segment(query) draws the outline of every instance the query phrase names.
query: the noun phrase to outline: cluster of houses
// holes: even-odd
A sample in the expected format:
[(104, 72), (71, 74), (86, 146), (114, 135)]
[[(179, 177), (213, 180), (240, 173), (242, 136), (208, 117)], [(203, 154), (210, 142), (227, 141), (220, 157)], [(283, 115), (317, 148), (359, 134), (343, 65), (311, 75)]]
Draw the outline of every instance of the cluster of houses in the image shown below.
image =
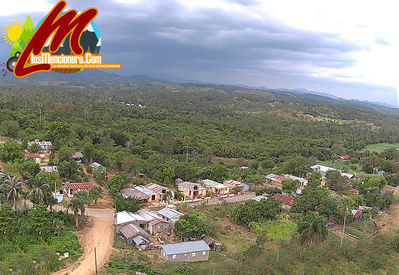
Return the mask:
[(39, 150), (38, 152), (31, 152), (27, 150), (24, 153), (24, 159), (33, 158), (36, 163), (41, 166), (45, 166), (49, 164), (50, 159), (52, 143), (51, 141), (41, 141), (37, 139), (34, 140), (27, 143), (27, 147), (28, 149), (32, 147), (35, 143), (38, 146)]
[(205, 261), (209, 259), (209, 252), (212, 250), (218, 252), (222, 250), (222, 244), (216, 241), (209, 236), (202, 236), (201, 240), (181, 242), (177, 243), (162, 245), (155, 244), (153, 239), (157, 239), (159, 242), (164, 243), (161, 238), (172, 234), (175, 223), (185, 214), (178, 211), (174, 205), (169, 205), (159, 210), (153, 211), (145, 209), (140, 210), (135, 213), (124, 211), (115, 214), (115, 227), (116, 231), (127, 244), (135, 245), (138, 250), (156, 249), (160, 249), (162, 258), (168, 261), (179, 262), (186, 262)]
[(143, 210), (145, 209), (140, 210), (135, 213), (124, 211), (120, 212), (115, 215), (115, 224), (116, 230), (127, 243), (136, 245), (138, 249), (143, 249), (153, 248), (154, 244), (151, 240), (150, 236), (161, 236), (170, 235), (172, 232), (175, 224), (184, 213), (177, 211), (175, 205), (169, 205), (164, 208), (157, 211)]
[(246, 184), (238, 181), (232, 180), (226, 180), (222, 183), (221, 183), (208, 179), (203, 180), (197, 183), (190, 182), (181, 180), (182, 179), (177, 179), (176, 181), (177, 189), (184, 195), (184, 200), (188, 199), (193, 200), (197, 198), (199, 199), (203, 199), (212, 195), (219, 197), (228, 197), (235, 187), (238, 187), (242, 191), (248, 191), (250, 187)]

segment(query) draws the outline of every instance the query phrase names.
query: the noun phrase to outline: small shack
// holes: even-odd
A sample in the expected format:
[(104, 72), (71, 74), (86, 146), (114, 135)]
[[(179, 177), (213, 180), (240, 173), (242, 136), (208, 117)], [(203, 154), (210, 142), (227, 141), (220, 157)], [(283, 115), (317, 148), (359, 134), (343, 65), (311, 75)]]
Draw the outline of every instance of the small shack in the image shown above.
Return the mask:
[(201, 238), (210, 248), (213, 251), (217, 252), (221, 252), (222, 250), (222, 243), (220, 243), (215, 240), (209, 236), (203, 235)]

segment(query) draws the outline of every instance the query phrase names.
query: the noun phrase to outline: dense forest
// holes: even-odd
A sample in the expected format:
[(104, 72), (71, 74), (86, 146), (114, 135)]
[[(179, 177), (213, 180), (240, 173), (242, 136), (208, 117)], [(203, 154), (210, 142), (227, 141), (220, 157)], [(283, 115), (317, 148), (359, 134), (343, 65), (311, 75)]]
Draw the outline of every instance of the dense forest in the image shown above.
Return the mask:
[[(45, 84), (2, 83), (0, 103), (0, 135), (16, 138), (26, 141), (36, 138), (53, 141), (55, 151), (63, 147), (81, 149), (87, 159), (102, 163), (106, 166), (128, 172), (145, 173), (158, 180), (169, 182), (176, 178), (191, 180), (209, 177), (219, 181), (226, 177), (249, 177), (248, 173), (262, 174), (296, 155), (319, 160), (331, 159), (339, 153), (349, 153), (353, 155), (368, 144), (384, 142), (392, 143), (399, 142), (399, 123), (395, 114), (388, 108), (365, 104), (347, 102), (324, 97), (243, 89), (229, 86), (188, 85), (174, 85), (155, 82), (151, 84), (110, 85), (109, 90), (88, 85), (59, 87)], [(253, 167), (243, 175), (237, 168), (241, 165)]]

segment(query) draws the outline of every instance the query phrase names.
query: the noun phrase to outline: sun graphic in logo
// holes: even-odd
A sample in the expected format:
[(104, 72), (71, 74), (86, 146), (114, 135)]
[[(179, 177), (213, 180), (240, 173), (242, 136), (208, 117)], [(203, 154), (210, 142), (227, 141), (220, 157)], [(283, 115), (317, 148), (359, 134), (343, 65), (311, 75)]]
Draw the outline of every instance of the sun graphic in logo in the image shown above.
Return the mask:
[(23, 31), (23, 23), (19, 21), (11, 21), (3, 30), (3, 37), (6, 42), (10, 45), (15, 41), (18, 40), (21, 35)]

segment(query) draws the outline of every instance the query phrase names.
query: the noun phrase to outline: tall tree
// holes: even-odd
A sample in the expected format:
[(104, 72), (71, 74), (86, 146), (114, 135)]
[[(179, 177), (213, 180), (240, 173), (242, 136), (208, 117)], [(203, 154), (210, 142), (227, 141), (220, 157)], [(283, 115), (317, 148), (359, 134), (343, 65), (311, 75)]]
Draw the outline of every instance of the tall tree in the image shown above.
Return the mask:
[(350, 215), (352, 210), (355, 205), (355, 201), (350, 197), (342, 197), (339, 201), (338, 206), (338, 210), (339, 214), (343, 217), (343, 225), (341, 238), (340, 247), (342, 247), (343, 243), (343, 239), (345, 234), (346, 220), (348, 216), (349, 215)]
[(298, 230), (300, 234), (300, 240), (303, 245), (310, 245), (314, 243), (318, 243), (324, 241), (328, 235), (328, 231), (326, 226), (328, 222), (326, 218), (322, 216), (318, 216), (313, 212), (309, 212), (305, 217), (303, 221), (299, 225)]
[(41, 205), (40, 204), (42, 203), (44, 196), (43, 190), (46, 189), (48, 189), (50, 187), (49, 184), (42, 184), (41, 186), (37, 186), (33, 188), (29, 194), (29, 197), (32, 198), (32, 197), (36, 199), (37, 199), (37, 204)]
[(15, 211), (16, 209), (16, 202), (19, 196), (19, 190), (23, 187), (24, 183), (25, 182), (21, 181), (21, 177), (12, 177), (8, 176), (8, 177), (4, 182), (4, 183), (0, 185), (0, 188), (5, 188), (7, 191), (7, 199), (8, 201), (11, 197), (13, 200), (13, 205)]
[(70, 208), (74, 211), (75, 219), (75, 224), (77, 228), (79, 225), (79, 209), (80, 211), (83, 207), (84, 209), (84, 204), (83, 200), (82, 200), (78, 198), (72, 198), (68, 206), (68, 208)]

